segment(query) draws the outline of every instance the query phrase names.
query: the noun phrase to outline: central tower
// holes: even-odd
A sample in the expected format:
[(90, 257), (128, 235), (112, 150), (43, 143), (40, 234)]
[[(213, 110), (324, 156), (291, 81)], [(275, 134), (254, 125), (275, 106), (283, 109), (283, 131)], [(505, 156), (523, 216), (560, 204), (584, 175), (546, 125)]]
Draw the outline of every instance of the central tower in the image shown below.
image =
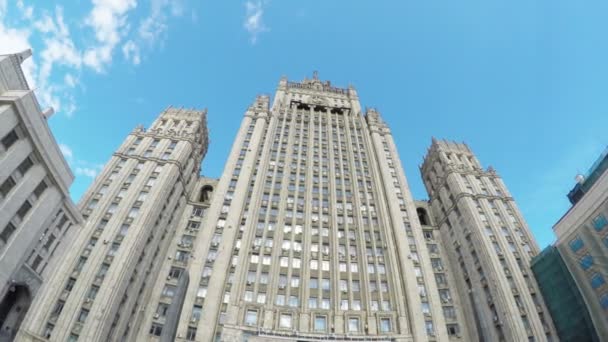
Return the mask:
[[(195, 247), (197, 254), (187, 268), (190, 278), (176, 333), (177, 338), (200, 341), (269, 341), (291, 339), (303, 341), (325, 338), (377, 341), (406, 341), (449, 340), (434, 273), (414, 203), (389, 129), (375, 109), (369, 109), (363, 115), (355, 88), (338, 88), (319, 80), (315, 72), (314, 78), (294, 83), (282, 77), (272, 103), (269, 96), (260, 95), (247, 110), (211, 204), (203, 219), (201, 244)], [(151, 335), (160, 334), (163, 322), (152, 322)], [(468, 336), (461, 326), (459, 334)]]

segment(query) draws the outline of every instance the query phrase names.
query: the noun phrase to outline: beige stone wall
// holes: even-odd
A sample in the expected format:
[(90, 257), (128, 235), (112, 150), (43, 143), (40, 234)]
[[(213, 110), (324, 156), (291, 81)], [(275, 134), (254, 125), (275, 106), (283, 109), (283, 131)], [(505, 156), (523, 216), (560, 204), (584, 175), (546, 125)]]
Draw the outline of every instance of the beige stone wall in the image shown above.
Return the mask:
[(549, 333), (554, 340), (556, 336), (549, 316), (529, 267), (530, 259), (538, 253), (538, 248), (525, 222), (503, 182), (493, 169), (483, 170), (475, 156), (465, 144), (434, 140), (421, 168), (423, 180), (430, 195), (432, 211), (443, 238), (444, 246), (451, 250), (450, 264), (461, 273), (456, 280), (458, 291), (462, 300), (470, 330), (476, 329), (480, 336), (489, 340), (521, 341), (533, 336), (538, 341), (545, 341)]

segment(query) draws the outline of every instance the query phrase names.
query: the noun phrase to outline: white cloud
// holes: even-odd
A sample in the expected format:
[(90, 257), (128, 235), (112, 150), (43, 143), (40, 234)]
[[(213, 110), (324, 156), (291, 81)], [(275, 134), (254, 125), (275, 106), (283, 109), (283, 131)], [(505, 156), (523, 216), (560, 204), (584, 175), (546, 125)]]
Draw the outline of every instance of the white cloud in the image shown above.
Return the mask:
[(129, 26), (127, 20), (128, 12), (137, 7), (137, 0), (93, 0), (93, 8), (85, 20), (85, 24), (91, 27), (94, 31), (97, 42), (97, 44), (87, 49), (84, 54), (84, 63), (98, 72), (103, 72), (108, 64), (111, 63), (113, 50), (127, 33)]
[(138, 29), (138, 34), (141, 41), (150, 47), (154, 47), (156, 45), (163, 45), (167, 34), (169, 17), (179, 17), (183, 15), (184, 11), (184, 5), (182, 0), (152, 0), (150, 6), (150, 14), (140, 22)]
[(77, 167), (75, 170), (76, 175), (80, 175), (92, 178), (95, 178), (99, 171), (99, 170), (95, 168), (85, 167)]
[(33, 15), (33, 6), (26, 6), (23, 2), (23, 0), (18, 0), (16, 4), (17, 7), (21, 13), (22, 17), (29, 20), (30, 19), (32, 19)]
[(129, 61), (135, 65), (139, 65), (141, 61), (140, 56), (140, 51), (138, 46), (131, 40), (129, 40), (123, 45), (122, 50), (125, 59)]
[(66, 86), (70, 88), (74, 88), (78, 82), (78, 81), (75, 76), (69, 73), (66, 73), (64, 77), (64, 82)]
[[(123, 58), (134, 65), (141, 64), (143, 52), (163, 43), (167, 35), (169, 18), (185, 14), (184, 0), (151, 0), (149, 15), (140, 21), (137, 26), (129, 21), (129, 16), (138, 6), (137, 0), (91, 0), (91, 8), (85, 18), (74, 24), (65, 22), (62, 6), (55, 6), (51, 11), (30, 5), (23, 0), (12, 1), (0, 0), (0, 53), (13, 53), (32, 48), (35, 54), (21, 64), (29, 85), (36, 93), (39, 101), (43, 107), (52, 106), (56, 111), (71, 116), (76, 110), (76, 85), (81, 85), (80, 89), (84, 88), (79, 79), (83, 68), (91, 69), (99, 73), (106, 71), (112, 63), (115, 48), (121, 48)], [(75, 41), (70, 31), (70, 25), (78, 34), (79, 41)], [(7, 13), (16, 9), (17, 14)], [(86, 37), (92, 31), (93, 37)], [(32, 41), (36, 42), (36, 46), (32, 47)], [(132, 31), (131, 26), (137, 27)], [(15, 18), (22, 19), (16, 22)]]
[[(31, 45), (29, 41), (32, 33), (29, 29), (23, 28), (12, 28), (4, 26), (4, 18), (3, 16), (6, 12), (6, 2), (0, 1), (0, 47), (2, 47), (1, 53), (16, 53), (31, 48)], [(27, 81), (30, 87), (34, 87), (36, 85), (35, 76), (37, 70), (37, 66), (34, 61), (34, 58), (31, 57), (22, 63), (22, 68)]]
[(251, 44), (255, 44), (257, 42), (258, 36), (261, 33), (270, 30), (264, 25), (263, 20), (264, 8), (265, 2), (259, 0), (257, 1), (248, 1), (245, 3), (246, 11), (246, 18), (244, 23), (244, 27), (250, 35), (250, 40)]
[(59, 146), (60, 149), (64, 156), (68, 161), (73, 159), (73, 152), (71, 148), (68, 146), (64, 144), (60, 143)]

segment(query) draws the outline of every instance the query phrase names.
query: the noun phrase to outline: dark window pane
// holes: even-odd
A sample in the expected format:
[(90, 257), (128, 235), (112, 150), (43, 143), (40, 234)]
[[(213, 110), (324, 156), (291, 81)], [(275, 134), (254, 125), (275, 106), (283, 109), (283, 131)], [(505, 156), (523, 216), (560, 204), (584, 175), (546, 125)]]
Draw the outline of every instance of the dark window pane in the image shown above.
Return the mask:
[(15, 131), (16, 130), (13, 130), (7, 134), (2, 140), (2, 143), (5, 149), (9, 149), (18, 139), (18, 137)]

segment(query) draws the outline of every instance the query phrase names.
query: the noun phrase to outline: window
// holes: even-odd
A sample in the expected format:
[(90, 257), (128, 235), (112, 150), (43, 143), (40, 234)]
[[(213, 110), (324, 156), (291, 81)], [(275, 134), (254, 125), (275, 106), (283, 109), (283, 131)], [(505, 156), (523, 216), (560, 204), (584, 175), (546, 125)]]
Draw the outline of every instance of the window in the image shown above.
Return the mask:
[(11, 235), (15, 232), (16, 228), (10, 221), (0, 234), (0, 240), (2, 240), (2, 242), (7, 243), (10, 238)]
[(17, 212), (17, 216), (22, 220), (32, 207), (30, 203), (26, 200), (18, 210)]
[(30, 157), (27, 157), (18, 167), (18, 169), (23, 176), (33, 165), (33, 163)]
[(314, 331), (317, 332), (326, 332), (327, 320), (326, 316), (315, 316), (314, 325)]
[(608, 221), (607, 220), (603, 214), (600, 214), (594, 218), (593, 221), (593, 226), (597, 232), (603, 230), (606, 225), (608, 225)]
[(197, 321), (201, 319), (200, 318), (202, 310), (202, 306), (198, 305), (194, 305), (192, 311), (192, 319)]
[(585, 270), (588, 270), (593, 264), (593, 258), (591, 255), (587, 254), (581, 258), (580, 263), (581, 267)]
[(581, 249), (583, 248), (584, 244), (581, 238), (579, 237), (576, 238), (570, 241), (569, 245), (571, 249), (573, 252), (577, 252)]
[(152, 323), (152, 325), (149, 332), (151, 335), (160, 336), (161, 336), (163, 326), (157, 323)]
[(279, 326), (281, 328), (292, 328), (292, 315), (290, 314), (282, 314), (280, 315)]
[(426, 331), (427, 335), (434, 336), (434, 331), (433, 322), (431, 321), (425, 321), (425, 323)]
[(0, 194), (2, 197), (2, 198), (6, 197), (11, 190), (16, 184), (12, 177), (9, 176), (0, 186)]
[(87, 298), (91, 300), (93, 300), (95, 299), (99, 289), (99, 287), (95, 285), (93, 285), (90, 289), (87, 295)]
[(80, 313), (78, 317), (77, 322), (82, 323), (84, 323), (86, 319), (88, 316), (89, 311), (85, 309), (81, 309)]
[(165, 286), (162, 292), (162, 296), (171, 297), (173, 297), (174, 296), (176, 291), (176, 287), (172, 285), (165, 285)]
[(33, 192), (38, 199), (40, 197), (47, 187), (46, 183), (43, 181), (42, 180), (34, 190)]
[(197, 329), (198, 328), (192, 327), (188, 327), (186, 336), (186, 340), (190, 341), (194, 341), (196, 337)]
[(392, 330), (391, 326), (391, 322), (389, 318), (381, 318), (380, 321), (380, 332), (389, 332)]
[(173, 279), (178, 279), (180, 276), (183, 270), (183, 269), (175, 267), (173, 267), (170, 269), (169, 276)]
[(15, 130), (13, 129), (4, 137), (2, 139), (2, 144), (7, 151), (19, 138)]
[(352, 317), (348, 319), (348, 332), (359, 332), (359, 318), (356, 318)]
[(454, 336), (459, 335), (459, 326), (456, 324), (448, 324), (447, 327), (448, 335), (450, 336)]
[(256, 310), (249, 310), (246, 312), (245, 323), (247, 325), (256, 325), (257, 323), (257, 319), (258, 311)]
[(601, 274), (597, 273), (596, 273), (592, 276), (591, 280), (591, 284), (593, 289), (596, 289), (600, 287), (605, 284), (605, 280)]
[(601, 305), (604, 310), (608, 310), (608, 292), (600, 297), (600, 301)]

